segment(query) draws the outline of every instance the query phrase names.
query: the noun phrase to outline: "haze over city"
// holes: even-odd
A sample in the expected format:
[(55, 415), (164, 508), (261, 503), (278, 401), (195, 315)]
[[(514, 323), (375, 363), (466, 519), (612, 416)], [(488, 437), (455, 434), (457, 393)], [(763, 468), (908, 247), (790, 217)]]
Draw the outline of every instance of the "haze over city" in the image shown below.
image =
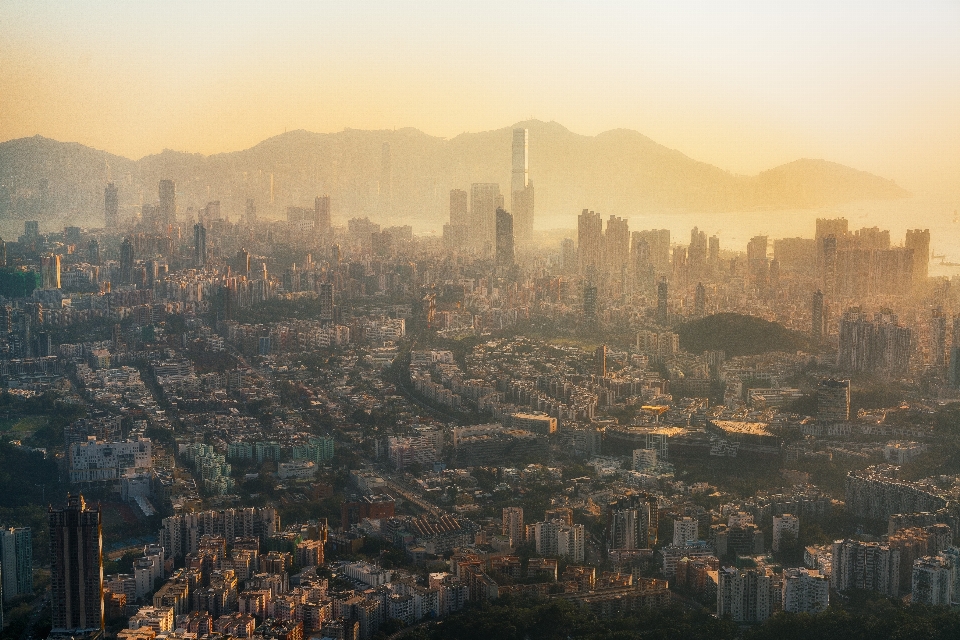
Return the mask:
[(558, 122), (574, 132), (590, 136), (616, 128), (633, 129), (666, 146), (729, 171), (750, 175), (799, 158), (822, 158), (888, 177), (912, 192), (956, 193), (960, 164), (960, 41), (960, 9), (955, 2), (895, 3), (586, 3), (568, 2), (492, 3), (396, 2), (342, 3), (124, 3), (120, 2), (32, 3), (2, 2), (0, 10), (0, 139), (39, 135), (84, 144), (134, 159), (166, 149), (207, 154), (244, 149), (285, 130), (305, 129), (313, 132), (411, 127), (442, 137), (503, 127), (532, 118)]
[(0, 2), (0, 640), (790, 640), (960, 639), (960, 35), (960, 3), (901, 3), (261, 2)]

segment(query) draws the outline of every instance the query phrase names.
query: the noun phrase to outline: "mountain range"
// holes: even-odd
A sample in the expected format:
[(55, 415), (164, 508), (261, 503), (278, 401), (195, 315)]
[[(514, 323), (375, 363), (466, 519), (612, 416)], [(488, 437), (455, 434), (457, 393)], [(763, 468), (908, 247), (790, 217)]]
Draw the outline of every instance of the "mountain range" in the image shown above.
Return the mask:
[[(431, 136), (413, 128), (393, 130), (346, 130), (328, 135), (299, 130), (277, 135), (245, 150), (207, 156), (167, 150), (135, 161), (76, 143), (61, 142), (38, 136), (0, 142), (0, 218), (59, 217), (92, 226), (102, 225), (103, 187), (111, 179), (119, 186), (122, 212), (133, 216), (142, 202), (156, 202), (158, 180), (171, 177), (177, 184), (178, 206), (182, 213), (217, 199), (233, 220), (243, 213), (246, 200), (252, 198), (263, 217), (282, 217), (288, 205), (311, 206), (315, 195), (329, 193), (335, 222), (358, 216), (437, 227), (448, 220), (449, 190), (480, 182), (499, 182), (509, 208), (512, 128), (525, 126), (529, 131), (529, 174), (535, 188), (537, 227), (551, 228), (551, 218), (567, 224), (585, 207), (607, 214), (630, 216), (649, 211), (730, 211), (820, 208), (860, 200), (894, 199), (910, 195), (893, 181), (829, 161), (801, 159), (752, 176), (737, 175), (672, 150), (633, 130), (616, 129), (592, 137), (573, 133), (557, 123), (532, 120), (497, 130), (462, 134), (450, 139)], [(384, 143), (390, 143), (390, 202), (380, 194)]]

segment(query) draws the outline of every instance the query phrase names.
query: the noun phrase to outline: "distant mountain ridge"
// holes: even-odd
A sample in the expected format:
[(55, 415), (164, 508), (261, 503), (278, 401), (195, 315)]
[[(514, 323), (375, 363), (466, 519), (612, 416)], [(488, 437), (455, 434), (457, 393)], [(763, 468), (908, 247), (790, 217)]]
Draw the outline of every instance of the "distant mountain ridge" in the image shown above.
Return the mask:
[[(431, 136), (410, 127), (396, 130), (347, 130), (327, 135), (298, 130), (271, 137), (246, 150), (205, 156), (167, 150), (135, 161), (75, 143), (64, 143), (38, 136), (0, 142), (0, 218), (42, 215), (90, 218), (92, 226), (101, 218), (103, 187), (110, 176), (120, 187), (121, 206), (131, 216), (140, 202), (155, 202), (160, 178), (175, 179), (181, 211), (216, 199), (234, 219), (242, 213), (247, 198), (254, 198), (261, 215), (280, 217), (288, 205), (308, 205), (316, 194), (329, 193), (336, 220), (356, 216), (414, 220), (438, 225), (447, 221), (450, 188), (467, 189), (475, 182), (499, 182), (509, 208), (512, 128), (525, 126), (529, 131), (529, 172), (534, 184), (538, 219), (559, 215), (568, 220), (585, 207), (607, 214), (630, 216), (649, 211), (730, 211), (816, 208), (854, 201), (901, 198), (909, 194), (889, 179), (823, 160), (802, 159), (750, 176), (740, 176), (690, 158), (633, 130), (615, 129), (591, 137), (575, 134), (557, 123), (532, 120), (497, 130), (462, 134), (450, 139)], [(385, 142), (390, 144), (392, 174), (389, 204), (380, 195), (382, 147)]]

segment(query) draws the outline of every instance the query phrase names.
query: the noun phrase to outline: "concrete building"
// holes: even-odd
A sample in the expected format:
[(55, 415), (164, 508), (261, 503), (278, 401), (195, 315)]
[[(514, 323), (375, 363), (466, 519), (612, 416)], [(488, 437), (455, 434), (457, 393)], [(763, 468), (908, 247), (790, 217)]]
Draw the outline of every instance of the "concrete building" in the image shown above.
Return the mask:
[(685, 546), (699, 539), (699, 523), (695, 518), (689, 517), (674, 518), (673, 545), (678, 546)]
[(522, 507), (505, 507), (502, 513), (502, 534), (510, 537), (511, 545), (515, 547), (525, 542), (525, 538), (524, 515)]
[(849, 421), (850, 405), (850, 380), (827, 379), (819, 382), (817, 392), (817, 416), (819, 420), (828, 421)]
[(817, 570), (802, 568), (789, 568), (784, 570), (782, 578), (782, 604), (783, 610), (792, 613), (818, 613), (826, 609), (829, 604), (829, 593), (830, 587), (829, 580)]
[(944, 556), (926, 556), (916, 560), (912, 567), (912, 602), (934, 606), (939, 605), (950, 606), (952, 601), (955, 587), (953, 580), (951, 560)]
[(831, 587), (838, 592), (853, 588), (876, 591), (891, 597), (898, 597), (900, 592), (900, 551), (887, 545), (871, 542), (863, 542), (847, 539), (834, 542), (832, 552)]
[(17, 597), (22, 596), (33, 595), (33, 561), (32, 530), (28, 527), (0, 529), (0, 568), (2, 568), (2, 578), (0, 582), (2, 586), (2, 602), (8, 602)]
[(756, 623), (765, 621), (772, 615), (777, 598), (776, 590), (778, 586), (775, 581), (772, 572), (769, 568), (760, 568), (738, 569), (734, 567), (722, 567), (718, 574), (717, 616), (729, 615), (735, 623)]
[(776, 552), (780, 551), (782, 542), (785, 534), (790, 536), (793, 541), (796, 541), (799, 535), (799, 519), (791, 514), (784, 514), (781, 516), (773, 516), (773, 529), (772, 550)]
[(69, 477), (71, 483), (115, 481), (126, 475), (136, 475), (145, 473), (152, 469), (151, 440), (141, 437), (134, 441), (118, 442), (99, 442), (95, 436), (89, 436), (86, 441), (71, 444), (69, 451)]
[(95, 509), (87, 507), (82, 495), (68, 495), (66, 508), (49, 510), (49, 517), (51, 549), (51, 580), (52, 626), (54, 631), (74, 631), (104, 629), (104, 621), (101, 518), (99, 506)]

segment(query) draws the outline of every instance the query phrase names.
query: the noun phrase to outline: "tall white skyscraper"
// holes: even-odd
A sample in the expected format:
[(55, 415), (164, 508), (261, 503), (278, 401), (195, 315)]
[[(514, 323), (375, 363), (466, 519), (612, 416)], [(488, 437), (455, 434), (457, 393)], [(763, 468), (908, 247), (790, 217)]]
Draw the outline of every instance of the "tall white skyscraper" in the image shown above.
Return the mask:
[(512, 156), (511, 196), (511, 206), (514, 219), (514, 227), (517, 244), (522, 247), (530, 242), (532, 234), (534, 210), (534, 194), (533, 183), (529, 180), (528, 153), (529, 134), (527, 129), (523, 128), (513, 129)]
[(519, 128), (513, 130), (512, 157), (512, 172), (511, 189), (512, 193), (523, 191), (527, 186), (529, 178), (528, 173), (528, 149), (529, 135), (527, 129)]

